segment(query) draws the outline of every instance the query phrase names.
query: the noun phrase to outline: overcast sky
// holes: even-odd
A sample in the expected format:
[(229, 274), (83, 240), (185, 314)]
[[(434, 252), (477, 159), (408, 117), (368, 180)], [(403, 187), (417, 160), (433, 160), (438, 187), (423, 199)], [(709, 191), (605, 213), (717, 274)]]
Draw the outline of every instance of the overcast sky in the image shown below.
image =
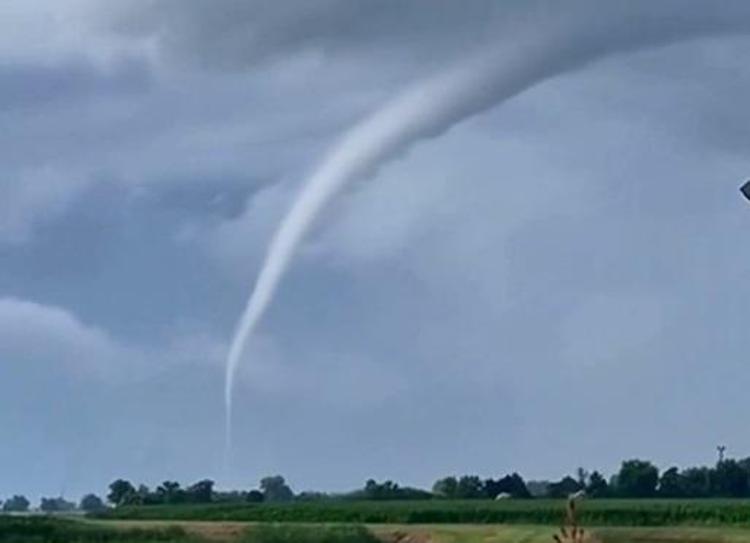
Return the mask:
[[(467, 473), (494, 476), (517, 470), (529, 478), (557, 478), (579, 466), (611, 473), (623, 458), (647, 457), (663, 467), (713, 462), (719, 442), (734, 456), (749, 456), (747, 339), (750, 302), (750, 207), (736, 189), (750, 173), (750, 6), (745, 2), (530, 2), (406, 0), (152, 1), (3, 1), (0, 19), (0, 496), (99, 493), (117, 476), (148, 484), (214, 478), (221, 487), (251, 488), (263, 474), (283, 473), (295, 490), (350, 490), (372, 477), (428, 487), (438, 476)], [(523, 44), (544, 47), (550, 35), (577, 45), (581, 58), (501, 104), (420, 142), (367, 178), (358, 179), (327, 208), (298, 254), (245, 356), (237, 388), (234, 445), (228, 468), (223, 459), (223, 385), (226, 350), (272, 234), (311, 170), (348, 129), (383, 105), (400, 90), (469, 59), (473, 52), (492, 47), (524, 54)]]

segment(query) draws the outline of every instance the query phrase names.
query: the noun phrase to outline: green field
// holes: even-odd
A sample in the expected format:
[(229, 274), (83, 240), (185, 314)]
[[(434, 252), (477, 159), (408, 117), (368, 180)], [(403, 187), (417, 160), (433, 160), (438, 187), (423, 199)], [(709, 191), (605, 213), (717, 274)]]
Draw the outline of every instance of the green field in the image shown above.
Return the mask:
[(118, 527), (86, 523), (79, 520), (58, 519), (40, 516), (28, 516), (20, 517), (0, 515), (0, 543), (195, 543), (199, 540), (181, 528), (173, 526), (147, 527), (139, 527), (135, 526), (128, 529), (123, 529)]
[[(267, 522), (339, 523), (362, 524), (503, 524), (558, 525), (562, 518), (565, 506), (562, 500), (517, 500), (499, 501), (468, 500), (464, 501), (429, 500), (425, 501), (375, 501), (332, 501), (280, 504), (224, 504), (124, 507), (101, 514), (99, 518), (122, 519), (143, 519)], [(670, 526), (725, 526), (750, 527), (750, 500), (590, 500), (583, 502), (579, 510), (579, 522), (591, 526), (634, 526), (647, 527)]]

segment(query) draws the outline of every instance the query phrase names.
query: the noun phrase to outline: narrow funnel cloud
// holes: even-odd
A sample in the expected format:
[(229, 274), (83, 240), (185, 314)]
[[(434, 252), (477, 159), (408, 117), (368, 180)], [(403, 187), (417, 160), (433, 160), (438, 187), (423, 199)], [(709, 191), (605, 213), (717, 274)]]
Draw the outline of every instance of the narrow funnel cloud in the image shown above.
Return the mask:
[(739, 2), (723, 4), (726, 9), (712, 18), (674, 17), (674, 9), (679, 10), (680, 3), (666, 2), (645, 13), (622, 12), (621, 17), (607, 16), (607, 24), (597, 19), (576, 25), (560, 25), (546, 33), (546, 39), (510, 44), (481, 52), (449, 70), (408, 89), (348, 132), (326, 157), (308, 180), (273, 238), (246, 308), (238, 324), (228, 356), (225, 387), (227, 446), (231, 443), (231, 427), (234, 380), (246, 343), (271, 302), (281, 279), (299, 245), (326, 204), (350, 181), (373, 174), (377, 169), (421, 140), (435, 137), (465, 119), (501, 103), (540, 82), (610, 54), (714, 33), (745, 31), (750, 25), (750, 3)]

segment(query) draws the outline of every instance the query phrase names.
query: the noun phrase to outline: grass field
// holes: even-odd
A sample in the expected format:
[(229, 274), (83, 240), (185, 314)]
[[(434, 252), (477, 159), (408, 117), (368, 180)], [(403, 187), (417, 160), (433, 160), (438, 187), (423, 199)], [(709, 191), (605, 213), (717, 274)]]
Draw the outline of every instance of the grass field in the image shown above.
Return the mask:
[[(0, 543), (205, 543), (214, 541), (250, 543), (552, 543), (552, 536), (563, 519), (566, 502), (549, 500), (509, 501), (435, 501), (413, 502), (329, 502), (277, 504), (227, 504), (134, 507), (120, 508), (89, 519), (65, 519), (42, 517), (0, 517)], [(588, 529), (591, 543), (750, 543), (750, 500), (586, 500), (579, 507), (578, 521)]]
[[(381, 524), (365, 526), (290, 523), (278, 524), (196, 521), (70, 520), (39, 517), (12, 518), (0, 516), (0, 543), (434, 543), (551, 543), (555, 528), (550, 526), (510, 525), (397, 525)], [(590, 535), (587, 541), (595, 543), (750, 543), (750, 529), (731, 527), (598, 527), (587, 530)]]
[[(225, 504), (124, 507), (104, 513), (99, 518), (119, 519), (188, 520), (266, 522), (348, 523), (353, 524), (502, 524), (557, 525), (561, 520), (565, 506), (563, 501), (552, 500), (464, 501), (433, 500), (429, 501), (358, 502), (336, 501), (278, 504)], [(591, 526), (632, 526), (647, 527), (670, 526), (723, 526), (750, 527), (750, 500), (586, 500), (579, 509), (579, 522)]]
[(166, 525), (149, 527), (141, 526), (132, 526), (128, 528), (83, 522), (79, 520), (61, 519), (38, 516), (19, 517), (0, 515), (0, 543), (197, 543), (199, 538), (179, 527)]
[[(397, 525), (379, 524), (366, 526), (367, 531), (375, 537), (374, 541), (386, 543), (553, 543), (552, 535), (556, 530), (551, 526), (509, 525)], [(369, 538), (351, 537), (351, 533), (339, 532), (339, 537), (325, 537), (326, 531), (321, 536), (320, 525), (300, 524), (290, 524), (277, 525), (269, 530), (268, 526), (234, 522), (211, 522), (190, 521), (177, 524), (186, 533), (205, 541), (256, 543), (370, 543)], [(661, 527), (653, 528), (631, 527), (596, 527), (589, 530), (588, 542), (597, 543), (750, 543), (750, 529), (727, 527)], [(96, 521), (128, 531), (136, 527), (142, 529), (163, 529), (170, 525), (170, 521)]]

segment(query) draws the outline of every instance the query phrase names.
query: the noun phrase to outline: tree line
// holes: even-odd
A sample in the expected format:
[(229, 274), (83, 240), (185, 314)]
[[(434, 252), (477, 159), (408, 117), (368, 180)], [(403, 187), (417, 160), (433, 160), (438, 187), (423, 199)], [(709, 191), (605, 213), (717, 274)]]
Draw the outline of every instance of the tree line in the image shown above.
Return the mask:
[[(46, 497), (41, 498), (38, 509), (43, 512), (50, 513), (59, 513), (70, 512), (78, 510), (88, 512), (100, 511), (106, 509), (106, 504), (99, 497), (94, 494), (87, 494), (77, 503), (68, 501), (61, 497), (50, 498)], [(15, 495), (5, 501), (0, 500), (0, 505), (4, 513), (24, 513), (29, 511), (31, 507), (31, 503), (24, 495)]]
[(433, 495), (440, 497), (461, 499), (509, 497), (518, 498), (563, 498), (578, 494), (595, 498), (750, 498), (750, 457), (741, 460), (723, 459), (714, 466), (691, 467), (683, 469), (674, 466), (662, 471), (650, 461), (635, 459), (622, 462), (619, 471), (607, 479), (602, 473), (579, 468), (575, 475), (568, 475), (557, 481), (531, 481), (527, 483), (516, 473), (496, 481), (489, 479), (483, 481), (476, 476), (448, 477), (437, 481), (433, 487)]
[(578, 495), (594, 498), (707, 498), (714, 497), (735, 498), (750, 497), (750, 458), (739, 460), (725, 458), (712, 467), (668, 468), (662, 472), (650, 461), (635, 459), (623, 461), (618, 471), (608, 478), (596, 470), (590, 472), (582, 468), (556, 481), (527, 481), (517, 472), (496, 479), (470, 475), (444, 477), (436, 481), (430, 491), (401, 485), (389, 480), (380, 483), (370, 478), (362, 488), (348, 493), (334, 494), (307, 491), (295, 494), (282, 476), (267, 477), (261, 480), (259, 488), (248, 491), (218, 492), (213, 490), (213, 481), (203, 481), (182, 489), (177, 483), (164, 483), (153, 492), (142, 485), (137, 488), (125, 481), (117, 481), (110, 486), (109, 502), (114, 505), (143, 504), (229, 502), (272, 502), (330, 500), (385, 500), (542, 498), (557, 499)]
[[(220, 491), (215, 489), (215, 483), (208, 479), (184, 486), (175, 481), (166, 481), (152, 489), (142, 484), (136, 486), (127, 480), (119, 479), (110, 484), (106, 500), (110, 506), (177, 504), (226, 503), (248, 503), (335, 500), (400, 500), (453, 499), (499, 499), (566, 498), (576, 494), (594, 498), (750, 498), (750, 457), (741, 460), (723, 459), (714, 466), (691, 467), (683, 469), (674, 466), (662, 471), (650, 461), (635, 459), (623, 461), (617, 473), (608, 478), (598, 471), (588, 471), (582, 468), (556, 481), (525, 481), (519, 473), (513, 473), (497, 478), (482, 478), (476, 475), (449, 476), (436, 480), (430, 491), (401, 485), (390, 480), (379, 482), (371, 479), (360, 489), (348, 493), (334, 494), (311, 491), (296, 494), (281, 475), (264, 477), (256, 488), (248, 490)], [(108, 504), (95, 494), (88, 494), (77, 504), (61, 498), (42, 498), (38, 510), (51, 513), (78, 510), (93, 512), (105, 509)], [(26, 512), (31, 506), (29, 500), (20, 494), (0, 502), (3, 512)]]

